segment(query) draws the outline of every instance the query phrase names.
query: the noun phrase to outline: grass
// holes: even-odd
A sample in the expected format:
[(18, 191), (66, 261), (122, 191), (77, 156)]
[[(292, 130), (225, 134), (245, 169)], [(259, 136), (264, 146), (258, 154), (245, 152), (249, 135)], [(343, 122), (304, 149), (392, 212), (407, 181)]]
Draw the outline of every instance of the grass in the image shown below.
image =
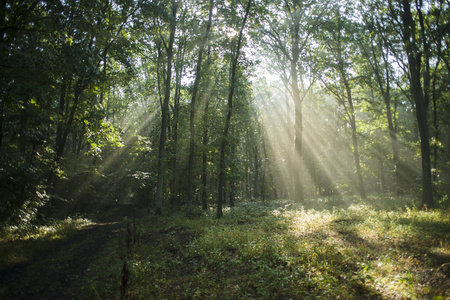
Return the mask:
[(16, 264), (28, 261), (33, 258), (34, 255), (50, 247), (53, 243), (55, 241), (66, 238), (85, 226), (86, 226), (92, 223), (84, 218), (73, 218), (69, 217), (63, 220), (56, 220), (47, 225), (41, 226), (29, 224), (25, 224), (21, 226), (11, 226), (4, 229), (0, 233), (0, 271)]
[[(126, 295), (127, 299), (290, 299), (339, 299), (446, 299), (450, 297), (450, 211), (438, 210), (423, 211), (416, 210), (408, 198), (386, 197), (363, 200), (356, 198), (335, 198), (317, 199), (304, 205), (293, 204), (286, 201), (243, 203), (225, 210), (223, 218), (217, 220), (212, 210), (205, 212), (201, 217), (189, 219), (182, 213), (175, 213), (169, 216), (148, 216), (137, 220), (137, 230), (140, 237), (127, 258), (127, 263), (130, 273)], [(94, 262), (89, 280), (84, 289), (87, 298), (108, 299), (119, 298), (119, 291), (123, 261), (116, 241), (111, 241), (106, 250)]]

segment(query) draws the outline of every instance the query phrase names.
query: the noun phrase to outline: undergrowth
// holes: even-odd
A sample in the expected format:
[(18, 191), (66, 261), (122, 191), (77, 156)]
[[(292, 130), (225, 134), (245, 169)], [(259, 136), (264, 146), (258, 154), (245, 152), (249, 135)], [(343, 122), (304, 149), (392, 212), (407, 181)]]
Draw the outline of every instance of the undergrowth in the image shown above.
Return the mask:
[(68, 217), (63, 220), (56, 220), (52, 221), (47, 225), (38, 225), (26, 223), (19, 226), (13, 226), (5, 227), (0, 233), (0, 271), (15, 264), (27, 261), (31, 259), (33, 255), (51, 246), (53, 241), (59, 240), (68, 237), (83, 227), (91, 224), (91, 221), (87, 219), (79, 217)]
[[(128, 261), (130, 273), (126, 297), (130, 299), (290, 299), (320, 298), (331, 299), (445, 299), (450, 297), (450, 217), (448, 211), (437, 210), (423, 211), (415, 209), (406, 198), (374, 198), (363, 201), (354, 197), (353, 199), (322, 199), (303, 205), (295, 204), (285, 201), (244, 203), (225, 210), (223, 218), (217, 220), (212, 209), (199, 218), (188, 219), (182, 213), (168, 216), (148, 216), (139, 220), (140, 241), (134, 247)], [(112, 241), (108, 249), (96, 261), (93, 275), (86, 287), (87, 296), (106, 299), (119, 297), (121, 263), (117, 256), (117, 242)]]
[[(79, 296), (88, 299), (117, 299), (121, 297), (127, 299), (372, 299), (448, 299), (450, 295), (450, 214), (448, 210), (418, 210), (408, 197), (374, 197), (363, 200), (356, 197), (332, 197), (310, 200), (302, 205), (285, 201), (247, 202), (225, 210), (222, 218), (216, 219), (213, 207), (194, 218), (186, 218), (183, 212), (163, 216), (149, 215), (135, 220), (125, 219), (123, 224), (132, 224), (133, 243), (124, 253), (124, 244), (127, 240), (127, 227), (108, 243), (104, 251), (92, 260)], [(45, 226), (9, 227), (0, 234), (0, 265), (2, 269), (31, 258), (33, 254), (46, 249), (56, 240), (69, 236), (90, 222), (85, 219), (71, 218)], [(124, 288), (124, 274), (127, 283)]]

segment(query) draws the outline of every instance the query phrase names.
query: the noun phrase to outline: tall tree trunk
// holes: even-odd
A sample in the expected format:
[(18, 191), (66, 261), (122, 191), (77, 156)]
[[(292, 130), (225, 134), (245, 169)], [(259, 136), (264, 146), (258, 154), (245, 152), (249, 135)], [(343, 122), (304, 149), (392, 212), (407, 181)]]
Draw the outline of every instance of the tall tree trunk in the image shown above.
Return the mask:
[[(178, 136), (179, 114), (180, 109), (181, 87), (181, 79), (183, 74), (184, 68), (184, 57), (186, 48), (187, 40), (185, 35), (180, 40), (178, 47), (177, 58), (175, 64), (175, 88), (174, 103), (172, 108), (173, 114), (171, 119), (172, 127), (171, 138), (173, 142), (173, 147), (171, 150), (171, 157), (169, 163), (169, 167), (172, 171), (172, 175), (170, 183), (170, 189), (171, 193), (170, 200), (172, 208), (174, 208), (178, 202), (179, 195), (178, 180), (176, 175), (177, 161), (177, 152), (179, 151), (178, 142)], [(170, 127), (170, 123), (168, 126)]]
[(202, 155), (202, 209), (205, 210), (207, 209), (208, 200), (207, 189), (207, 158), (208, 151), (206, 150), (208, 143), (208, 130), (206, 127), (203, 132), (203, 138), (202, 140), (204, 149)]
[(267, 163), (267, 155), (265, 143), (264, 138), (262, 142), (263, 144), (263, 153), (264, 161), (263, 165), (262, 182), (262, 201), (265, 201), (266, 199), (266, 186), (265, 188), (266, 183), (266, 179)]
[(245, 173), (244, 182), (244, 199), (249, 199), (247, 198), (251, 197), (250, 191), (249, 166), (250, 161), (249, 140), (250, 140), (249, 135), (249, 131), (247, 127), (246, 132), (245, 152), (245, 158), (244, 175)]
[(341, 68), (341, 74), (342, 78), (346, 91), (347, 99), (349, 107), (348, 111), (348, 115), (350, 123), (352, 134), (352, 138), (353, 154), (356, 172), (357, 178), (357, 183), (358, 191), (361, 197), (364, 198), (366, 197), (365, 189), (362, 174), (360, 159), (359, 149), (357, 137), (356, 118), (354, 111), (351, 90), (348, 80), (347, 80), (345, 72)]
[[(63, 84), (60, 97), (59, 108), (58, 124), (57, 128), (55, 144), (55, 151), (54, 162), (56, 166), (61, 159), (63, 155), (67, 139), (70, 132), (72, 128), (76, 110), (77, 110), (80, 98), (84, 88), (82, 84), (82, 80), (80, 78), (75, 85), (74, 89), (74, 98), (72, 106), (69, 113), (68, 111), (69, 105), (66, 104), (66, 96), (67, 84), (65, 81)], [(53, 172), (49, 172), (47, 179), (47, 185), (50, 189), (54, 189), (56, 183), (55, 178), (56, 178)], [(64, 124), (63, 116), (68, 114), (68, 119)], [(70, 88), (70, 82), (69, 85)]]
[[(236, 192), (235, 194), (236, 181), (233, 175), (230, 179), (229, 182), (229, 203), (230, 207), (234, 207), (235, 205), (235, 200)], [(235, 153), (236, 151), (236, 145), (233, 145), (232, 148), (231, 153)], [(235, 131), (237, 130), (233, 130), (231, 134), (235, 134)]]
[(360, 158), (357, 136), (356, 118), (353, 105), (353, 101), (350, 84), (348, 80), (346, 70), (345, 72), (344, 60), (342, 56), (343, 51), (341, 42), (342, 32), (342, 21), (339, 15), (338, 23), (337, 44), (337, 56), (338, 70), (341, 78), (340, 79), (345, 89), (346, 97), (348, 106), (346, 108), (347, 116), (349, 120), (352, 133), (352, 137), (353, 155), (357, 179), (357, 189), (359, 194), (362, 198), (366, 197), (365, 189), (362, 174)]
[(191, 102), (190, 115), (190, 133), (188, 167), (188, 197), (187, 208), (186, 215), (192, 215), (192, 202), (194, 193), (193, 172), (195, 140), (195, 115), (196, 109), (195, 104), (201, 77), (201, 71), (203, 55), (206, 43), (207, 43), (212, 22), (212, 15), (214, 3), (214, 0), (210, 0), (209, 15), (205, 33), (200, 44), (197, 64), (196, 71), (196, 75), (194, 83)]
[(293, 158), (295, 154), (294, 126), (292, 126), (291, 115), (290, 101), (289, 94), (289, 79), (287, 75), (281, 77), (283, 82), (284, 90), (284, 99), (286, 106), (286, 116), (285, 114), (286, 122), (286, 128), (288, 128), (287, 133), (288, 137), (288, 143), (289, 147), (287, 155), (287, 168), (288, 172), (287, 172), (285, 180), (288, 183), (286, 189), (285, 189), (288, 195), (291, 199), (295, 199), (294, 188), (295, 169), (292, 166), (293, 162)]
[(293, 166), (295, 169), (293, 176), (294, 184), (294, 200), (297, 202), (303, 202), (304, 200), (302, 181), (303, 171), (302, 151), (303, 133), (302, 107), (300, 91), (299, 87), (297, 66), (300, 53), (299, 43), (300, 45), (299, 34), (300, 28), (298, 11), (293, 15), (292, 26), (292, 58), (290, 64), (291, 88), (293, 100), (294, 115), (294, 128), (293, 132), (294, 144), (294, 149)]
[(392, 117), (391, 101), (390, 96), (390, 90), (389, 71), (386, 65), (386, 89), (382, 96), (385, 104), (386, 110), (386, 115), (388, 123), (389, 136), (390, 138), (393, 156), (395, 174), (396, 178), (396, 183), (397, 195), (402, 194), (402, 188), (400, 176), (401, 176), (400, 163), (398, 144), (396, 132), (394, 125), (395, 113)]
[[(210, 100), (210, 87), (204, 95), (204, 100), (203, 123), (204, 128), (202, 135), (202, 145), (203, 143), (202, 159), (202, 209), (206, 211), (208, 203), (207, 180), (208, 176), (207, 175), (208, 149), (209, 137), (209, 131), (207, 125), (208, 115), (208, 111)], [(208, 57), (207, 62), (209, 66), (211, 57), (210, 56), (210, 47), (208, 50)]]
[(61, 146), (63, 133), (64, 119), (64, 112), (66, 104), (66, 91), (68, 84), (67, 79), (63, 77), (63, 81), (61, 89), (61, 93), (59, 102), (58, 119), (58, 123), (56, 133), (56, 137), (55, 141), (56, 143), (56, 147), (59, 147), (60, 144)]
[[(396, 129), (394, 125), (395, 117), (395, 110), (393, 115), (392, 113), (390, 91), (390, 77), (388, 57), (388, 53), (385, 53), (383, 48), (381, 46), (381, 53), (383, 61), (385, 73), (385, 87), (384, 85), (379, 63), (376, 53), (375, 44), (372, 41), (371, 47), (372, 57), (374, 61), (372, 65), (373, 70), (375, 75), (377, 84), (382, 96), (386, 109), (386, 115), (388, 123), (388, 128), (391, 145), (393, 156), (395, 177), (396, 179), (396, 191), (398, 196), (402, 192), (401, 177), (400, 162), (398, 144), (396, 132)], [(380, 39), (380, 45), (383, 45), (384, 41)], [(387, 48), (387, 45), (384, 46)]]
[(432, 166), (435, 171), (434, 171), (432, 180), (435, 182), (437, 181), (438, 154), (438, 142), (440, 138), (439, 133), (439, 129), (437, 111), (438, 111), (437, 102), (436, 79), (437, 81), (437, 70), (439, 66), (440, 62), (440, 58), (439, 57), (437, 62), (436, 62), (432, 84), (432, 92), (433, 114), (433, 126), (435, 143), (433, 145), (433, 159)]
[(57, 141), (56, 148), (55, 149), (56, 154), (55, 158), (55, 162), (58, 162), (63, 155), (64, 150), (67, 138), (69, 134), (72, 127), (73, 122), (76, 110), (77, 110), (80, 98), (83, 91), (84, 87), (82, 84), (82, 80), (80, 79), (79, 79), (75, 86), (74, 97), (73, 103), (70, 111), (68, 119), (64, 126), (64, 129), (61, 136), (60, 137)]
[(172, 13), (170, 23), (170, 35), (167, 50), (167, 68), (165, 84), (165, 93), (161, 111), (161, 129), (159, 145), (157, 175), (157, 188), (155, 214), (162, 215), (163, 192), (164, 186), (165, 160), (165, 152), (166, 132), (168, 124), (168, 112), (170, 96), (171, 86), (173, 51), (173, 46), (175, 37), (176, 25), (176, 19), (178, 6), (178, 2), (172, 0)]
[[(422, 206), (426, 206), (430, 208), (434, 207), (434, 202), (432, 188), (431, 165), (428, 120), (428, 103), (422, 88), (421, 77), (421, 72), (422, 52), (417, 45), (416, 34), (416, 26), (412, 16), (410, 4), (410, 0), (402, 0), (402, 10), (401, 14), (403, 39), (407, 56), (410, 81), (410, 91), (416, 107), (416, 111), (417, 123), (419, 131), (421, 149), (422, 165)], [(427, 82), (427, 78), (425, 78), (425, 83)]]
[(233, 106), (233, 100), (235, 89), (236, 81), (236, 72), (241, 46), (243, 33), (247, 20), (250, 9), (251, 4), (251, 0), (249, 0), (247, 5), (243, 22), (239, 34), (238, 38), (236, 51), (232, 61), (232, 65), (230, 81), (230, 89), (228, 97), (228, 106), (224, 129), (220, 146), (219, 174), (218, 179), (218, 197), (217, 216), (218, 218), (222, 217), (223, 212), (222, 209), (223, 198), (223, 194), (225, 179), (225, 169), (226, 165), (225, 160), (225, 152), (227, 144), (228, 133), (231, 121), (232, 112)]

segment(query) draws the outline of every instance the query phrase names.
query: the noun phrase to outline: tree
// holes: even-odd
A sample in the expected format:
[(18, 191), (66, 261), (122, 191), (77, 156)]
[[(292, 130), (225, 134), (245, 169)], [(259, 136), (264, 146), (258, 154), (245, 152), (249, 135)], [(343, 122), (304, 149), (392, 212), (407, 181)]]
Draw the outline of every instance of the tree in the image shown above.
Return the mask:
[(374, 6), (370, 6), (366, 12), (363, 6), (361, 6), (364, 24), (363, 25), (367, 33), (358, 38), (359, 47), (369, 70), (368, 75), (370, 82), (373, 76), (374, 83), (371, 87), (378, 90), (385, 105), (386, 111), (386, 115), (394, 165), (394, 170), (396, 178), (396, 186), (397, 194), (402, 193), (401, 178), (401, 166), (399, 154), (399, 145), (397, 139), (396, 129), (394, 125), (395, 119), (395, 111), (393, 112), (391, 95), (393, 71), (389, 61), (390, 53), (388, 41), (393, 42), (393, 36), (392, 32), (389, 28), (385, 28), (381, 25), (382, 20), (377, 19), (377, 13)]
[[(313, 83), (313, 79), (306, 76), (307, 71), (304, 63), (304, 59), (309, 42), (313, 32), (317, 29), (321, 15), (325, 13), (326, 9), (326, 5), (322, 6), (318, 5), (313, 1), (298, 1), (300, 0), (289, 1), (284, 1), (271, 8), (273, 15), (267, 22), (269, 27), (264, 29), (265, 23), (262, 27), (263, 38), (263, 44), (275, 54), (277, 66), (272, 66), (279, 71), (282, 80), (289, 92), (292, 99), (292, 104), (294, 112), (294, 118), (292, 136), (293, 146), (294, 152), (292, 164), (292, 172), (293, 198), (298, 202), (303, 202), (304, 196), (302, 179), (305, 175), (302, 159), (303, 155), (303, 119), (302, 104), (308, 91)], [(285, 22), (280, 24), (277, 20), (280, 16), (279, 9), (279, 4), (283, 7), (282, 11), (284, 14)], [(310, 18), (314, 14), (316, 18)], [(290, 72), (286, 75), (286, 69)], [(289, 106), (287, 112), (289, 115)]]
[(226, 165), (225, 160), (225, 154), (227, 143), (228, 134), (230, 127), (233, 108), (233, 100), (237, 82), (237, 72), (238, 62), (243, 40), (243, 33), (247, 20), (252, 2), (253, 1), (249, 0), (247, 4), (237, 40), (236, 41), (236, 48), (233, 54), (231, 64), (230, 74), (229, 91), (227, 103), (227, 110), (223, 134), (221, 138), (220, 149), (219, 167), (218, 184), (218, 197), (217, 216), (218, 218), (222, 217), (223, 211), (222, 212), (223, 197), (223, 193), (225, 181), (225, 169)]
[[(417, 18), (413, 18), (412, 8), (409, 0), (403, 0), (395, 2), (390, 1), (389, 6), (390, 16), (395, 20), (402, 37), (403, 47), (406, 55), (408, 67), (409, 90), (415, 104), (416, 115), (420, 138), (422, 166), (422, 205), (432, 208), (434, 205), (432, 186), (430, 148), (429, 137), (428, 114), (429, 98), (427, 93), (429, 86), (429, 65), (430, 47), (424, 22), (424, 17), (422, 9), (422, 1), (416, 3), (416, 8)], [(423, 59), (426, 65), (422, 76), (422, 65)], [(399, 20), (393, 16), (398, 14)]]
[[(315, 72), (319, 77), (327, 90), (335, 96), (339, 104), (344, 108), (346, 116), (350, 126), (351, 132), (352, 150), (357, 180), (357, 189), (361, 197), (365, 197), (366, 195), (362, 174), (356, 124), (356, 117), (352, 92), (350, 70), (351, 50), (355, 51), (350, 39), (354, 34), (350, 20), (343, 17), (342, 14), (350, 14), (350, 11), (346, 11), (347, 7), (342, 7), (338, 5), (333, 9), (334, 15), (328, 17), (328, 20), (323, 25), (320, 39), (321, 47), (326, 50), (320, 54), (321, 61), (317, 62), (320, 67), (316, 67)], [(338, 81), (334, 81), (337, 76)]]
[(180, 4), (175, 0), (171, 0), (171, 14), (169, 18), (169, 40), (167, 44), (164, 43), (167, 53), (167, 66), (166, 70), (164, 99), (161, 108), (161, 127), (158, 151), (157, 183), (156, 202), (156, 208), (155, 213), (161, 215), (162, 213), (163, 196), (165, 167), (166, 151), (165, 146), (168, 121), (169, 104), (171, 89), (172, 69), (173, 51), (177, 19), (177, 11)]
[(188, 170), (188, 190), (187, 213), (188, 216), (192, 214), (192, 203), (194, 191), (193, 174), (194, 155), (195, 139), (195, 123), (196, 101), (200, 81), (202, 73), (202, 69), (203, 53), (207, 44), (212, 23), (212, 17), (214, 5), (214, 0), (209, 0), (209, 8), (208, 19), (204, 35), (201, 40), (198, 55), (195, 80), (192, 92), (191, 104), (190, 113), (190, 136), (189, 147)]

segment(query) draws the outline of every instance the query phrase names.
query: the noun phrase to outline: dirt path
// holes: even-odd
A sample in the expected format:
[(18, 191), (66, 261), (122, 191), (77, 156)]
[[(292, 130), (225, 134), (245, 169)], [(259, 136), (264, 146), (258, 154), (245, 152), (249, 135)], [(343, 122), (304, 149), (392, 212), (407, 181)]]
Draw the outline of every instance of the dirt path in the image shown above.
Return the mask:
[(143, 215), (142, 211), (130, 204), (122, 204), (114, 208), (113, 212), (99, 222), (86, 227), (73, 235), (69, 238), (58, 243), (49, 249), (38, 254), (30, 261), (19, 264), (5, 270), (0, 271), (0, 291), (6, 292), (6, 295), (1, 295), (2, 299), (84, 299), (80, 293), (84, 283), (84, 279), (88, 276), (90, 271), (89, 266), (93, 258), (101, 252), (109, 241), (117, 238), (118, 232), (122, 226), (123, 217), (138, 217)]

